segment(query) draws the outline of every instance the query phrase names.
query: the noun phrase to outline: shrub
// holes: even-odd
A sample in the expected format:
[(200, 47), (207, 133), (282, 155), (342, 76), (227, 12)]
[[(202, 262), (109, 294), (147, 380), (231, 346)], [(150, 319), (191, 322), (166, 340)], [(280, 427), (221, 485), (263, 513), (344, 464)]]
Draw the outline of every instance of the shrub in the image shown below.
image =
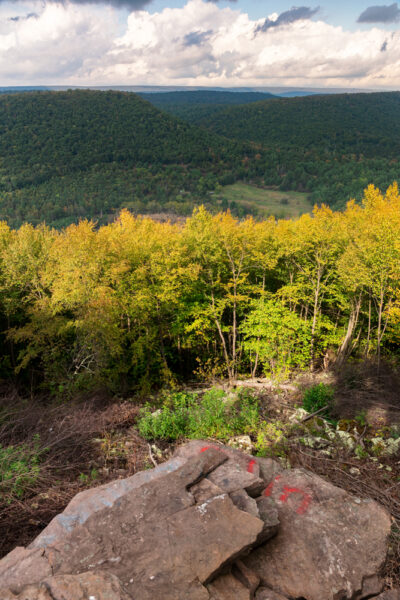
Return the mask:
[(138, 424), (140, 434), (147, 439), (156, 439), (175, 440), (182, 437), (193, 438), (205, 438), (212, 437), (223, 440), (236, 435), (255, 432), (259, 422), (259, 408), (257, 398), (246, 390), (234, 395), (227, 395), (224, 391), (213, 388), (200, 397), (193, 393), (174, 393), (165, 399), (162, 408), (152, 413), (151, 408), (148, 404), (142, 411)]
[(40, 440), (39, 436), (34, 436), (34, 440), (31, 446), (27, 444), (11, 445), (6, 447), (0, 446), (0, 501), (12, 502), (13, 497), (22, 498), (37, 481), (40, 474), (40, 463), (41, 454), (46, 450), (40, 449)]
[(193, 405), (196, 399), (196, 394), (175, 393), (165, 398), (162, 408), (152, 413), (152, 407), (148, 404), (141, 410), (138, 425), (139, 433), (146, 439), (158, 439), (175, 440), (186, 435), (187, 429), (188, 412)]
[(303, 407), (307, 412), (312, 413), (326, 406), (330, 407), (332, 405), (334, 393), (332, 386), (320, 383), (307, 389), (304, 394), (303, 399)]
[(257, 440), (255, 446), (258, 456), (285, 456), (287, 448), (287, 440), (285, 430), (285, 425), (278, 421), (276, 422), (263, 422), (260, 427), (257, 436)]

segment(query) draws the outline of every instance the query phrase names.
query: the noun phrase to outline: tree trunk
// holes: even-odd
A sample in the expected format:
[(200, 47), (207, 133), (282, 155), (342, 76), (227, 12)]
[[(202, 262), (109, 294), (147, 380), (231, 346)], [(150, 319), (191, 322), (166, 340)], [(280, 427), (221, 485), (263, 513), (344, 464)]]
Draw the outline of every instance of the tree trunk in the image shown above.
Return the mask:
[(367, 359), (369, 355), (369, 349), (371, 333), (371, 328), (372, 308), (371, 294), (369, 291), (369, 300), (368, 321), (368, 328), (366, 345), (365, 354), (365, 359)]
[(355, 302), (353, 301), (348, 323), (347, 331), (344, 339), (338, 352), (336, 363), (340, 365), (345, 362), (349, 355), (349, 351), (354, 332), (358, 322), (362, 296), (361, 297), (361, 293), (358, 298)]
[(315, 289), (314, 298), (313, 317), (311, 330), (310, 353), (310, 370), (313, 371), (314, 369), (314, 359), (315, 339), (315, 335), (319, 305), (319, 299), (321, 283), (321, 269), (319, 268), (318, 270), (316, 287)]
[(381, 288), (378, 309), (378, 317), (377, 340), (377, 362), (378, 374), (380, 369), (381, 351), (382, 329), (382, 319), (383, 307), (384, 295), (383, 288)]
[[(256, 352), (254, 367), (251, 373), (251, 377), (254, 378), (256, 374), (257, 368), (258, 368), (259, 354), (258, 349)], [(262, 290), (264, 296), (265, 286), (265, 272), (263, 275)], [(260, 340), (260, 336), (258, 336), (257, 340), (258, 344)]]
[(214, 315), (214, 320), (220, 337), (227, 369), (229, 381), (233, 381), (234, 377), (231, 366), (231, 362), (229, 356), (226, 344), (225, 338), (222, 331), (221, 325), (217, 317), (215, 309), (215, 302), (214, 295), (213, 291), (211, 295), (212, 299), (212, 304)]

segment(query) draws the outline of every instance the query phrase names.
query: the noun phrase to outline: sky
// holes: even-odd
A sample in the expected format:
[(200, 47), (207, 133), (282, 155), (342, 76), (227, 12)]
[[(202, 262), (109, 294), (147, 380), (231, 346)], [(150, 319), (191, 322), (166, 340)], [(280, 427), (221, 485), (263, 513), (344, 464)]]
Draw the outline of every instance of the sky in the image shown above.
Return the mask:
[(28, 0), (11, 2), (0, 0), (0, 85), (147, 85), (233, 87), (353, 88), (371, 90), (400, 90), (400, 3), (372, 4), (370, 0), (322, 0), (320, 4), (294, 5), (283, 0), (102, 0)]

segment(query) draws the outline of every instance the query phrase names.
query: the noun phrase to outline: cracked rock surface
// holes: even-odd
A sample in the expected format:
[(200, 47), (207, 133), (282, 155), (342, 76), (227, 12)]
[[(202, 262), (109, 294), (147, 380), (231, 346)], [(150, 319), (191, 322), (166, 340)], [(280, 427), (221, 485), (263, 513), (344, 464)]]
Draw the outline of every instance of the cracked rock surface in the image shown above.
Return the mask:
[(285, 470), (273, 459), (257, 459), (232, 448), (202, 441), (192, 441), (178, 449), (171, 460), (152, 470), (78, 494), (61, 515), (57, 516), (28, 548), (16, 548), (0, 562), (0, 600), (283, 600), (301, 598), (308, 600), (357, 600), (374, 597), (384, 600), (400, 600), (398, 592), (383, 592), (378, 574), (386, 556), (390, 517), (376, 502), (357, 499), (314, 475), (302, 470)]

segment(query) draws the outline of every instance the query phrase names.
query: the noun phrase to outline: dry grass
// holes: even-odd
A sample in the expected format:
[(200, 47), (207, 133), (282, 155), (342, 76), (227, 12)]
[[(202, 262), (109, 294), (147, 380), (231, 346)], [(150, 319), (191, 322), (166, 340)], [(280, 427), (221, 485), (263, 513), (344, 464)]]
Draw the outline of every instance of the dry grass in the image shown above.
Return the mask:
[[(39, 435), (40, 448), (43, 452), (40, 464), (40, 475), (30, 486), (26, 486), (23, 498), (9, 497), (5, 492), (0, 508), (0, 555), (4, 555), (17, 545), (26, 545), (45, 527), (52, 518), (62, 511), (75, 494), (92, 485), (97, 485), (122, 476), (127, 476), (144, 468), (148, 453), (147, 444), (129, 428), (136, 422), (138, 407), (130, 402), (113, 401), (102, 395), (95, 396), (79, 403), (56, 405), (37, 400), (30, 400), (27, 404), (14, 392), (9, 393), (0, 400), (1, 425), (0, 430), (0, 444), (4, 446), (24, 444), (32, 444), (33, 436)], [(113, 449), (118, 448), (117, 439), (123, 436), (128, 452), (114, 454)], [(93, 438), (99, 439), (100, 443), (93, 443)]]

